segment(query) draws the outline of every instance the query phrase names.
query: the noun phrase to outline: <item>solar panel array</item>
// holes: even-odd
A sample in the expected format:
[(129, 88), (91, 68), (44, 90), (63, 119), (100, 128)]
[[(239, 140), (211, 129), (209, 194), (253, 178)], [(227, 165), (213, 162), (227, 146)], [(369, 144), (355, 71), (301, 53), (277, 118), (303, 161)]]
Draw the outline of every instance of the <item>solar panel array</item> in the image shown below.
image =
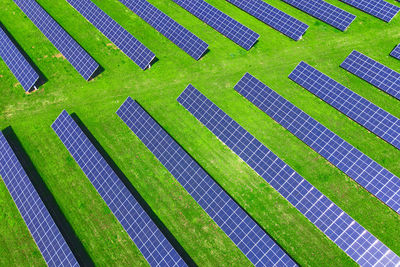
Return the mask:
[(396, 46), (392, 51), (390, 55), (400, 60), (400, 44)]
[(13, 151), (2, 132), (0, 132), (0, 174), (18, 209), (29, 230), (41, 253), (48, 266), (79, 266), (79, 265), (72, 252), (54, 221), (48, 211), (30, 180)]
[(91, 0), (66, 0), (72, 6), (104, 35), (120, 49), (124, 53), (143, 70), (148, 67), (155, 57), (155, 54), (145, 46), (97, 6)]
[(388, 265), (394, 266), (400, 263), (400, 258), (387, 247), (319, 191), (273, 153), (265, 146), (190, 84), (178, 98), (179, 102), (204, 125), (263, 178), (327, 236), (361, 266)]
[(312, 16), (323, 21), (332, 26), (344, 32), (356, 18), (356, 16), (350, 13), (328, 3), (322, 0), (281, 0)]
[(399, 12), (400, 8), (394, 5), (382, 0), (339, 0), (357, 8), (386, 22), (390, 22), (396, 15)]
[(133, 1), (129, 0), (118, 0), (123, 4), (130, 9), (149, 24), (179, 47), (188, 54), (198, 61), (208, 48), (208, 44), (179, 24), (171, 18), (161, 11), (145, 0), (137, 0)]
[(88, 138), (66, 111), (64, 110), (51, 126), (97, 191), (144, 256), (151, 266), (186, 266), (186, 264), (148, 215), (131, 193), (111, 168)]
[(14, 0), (14, 1), (26, 15), (36, 26), (71, 64), (80, 74), (85, 80), (89, 80), (92, 76), (99, 66), (95, 60), (59, 25), (35, 0)]
[(229, 2), (260, 20), (275, 29), (296, 41), (302, 38), (302, 37), (308, 28), (308, 25), (302, 22), (278, 9), (272, 6), (261, 0), (226, 0)]
[(375, 105), (347, 88), (311, 66), (304, 62), (301, 62), (293, 71), (289, 76), (289, 78), (337, 109), (361, 125), (397, 148), (400, 149), (400, 120), (391, 114)]
[(366, 56), (359, 52), (354, 50), (345, 60), (340, 66), (345, 69), (368, 82), (396, 98), (400, 100), (400, 74), (397, 72), (374, 60)]
[(251, 75), (247, 73), (242, 78), (235, 86), (235, 90), (255, 105), (305, 143), (362, 186), (398, 213), (400, 213), (400, 179), (344, 140), (271, 89)]
[(223, 230), (255, 266), (294, 266), (296, 265), (293, 261), (245, 212), (176, 142), (161, 128), (139, 104), (129, 97), (123, 104), (117, 112), (120, 117), (136, 135), (178, 181), (195, 200)]
[(203, 0), (173, 0), (173, 1), (204, 22), (213, 28), (245, 49), (248, 50), (253, 46), (259, 37), (259, 34), (258, 34), (240, 23), (214, 7)]
[(4, 61), (8, 67), (20, 83), (26, 92), (29, 92), (36, 83), (39, 78), (39, 76), (29, 63), (14, 44), (0, 26), (0, 56)]

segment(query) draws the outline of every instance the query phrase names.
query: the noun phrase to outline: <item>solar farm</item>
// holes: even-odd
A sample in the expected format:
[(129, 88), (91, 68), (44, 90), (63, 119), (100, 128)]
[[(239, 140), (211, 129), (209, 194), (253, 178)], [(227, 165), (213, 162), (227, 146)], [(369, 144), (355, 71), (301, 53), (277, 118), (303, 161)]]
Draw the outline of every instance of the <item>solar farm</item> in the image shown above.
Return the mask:
[(0, 266), (358, 266), (400, 266), (400, 2), (392, 0), (4, 0), (0, 2)]

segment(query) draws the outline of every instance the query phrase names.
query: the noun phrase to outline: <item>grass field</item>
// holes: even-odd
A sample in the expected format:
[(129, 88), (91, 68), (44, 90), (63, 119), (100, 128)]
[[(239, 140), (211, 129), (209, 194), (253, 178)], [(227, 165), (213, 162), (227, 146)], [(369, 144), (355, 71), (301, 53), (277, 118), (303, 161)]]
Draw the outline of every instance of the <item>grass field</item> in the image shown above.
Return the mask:
[[(75, 113), (196, 264), (203, 266), (249, 266), (251, 263), (118, 117), (115, 112), (128, 95), (137, 100), (189, 153), (300, 265), (315, 266), (347, 266), (356, 265), (350, 258), (204, 127), (175, 100), (190, 82), (310, 182), (397, 254), (400, 255), (400, 216), (377, 199), (234, 91), (233, 87), (245, 72), (249, 72), (293, 103), (395, 174), (400, 177), (400, 152), (287, 78), (289, 74), (302, 59), (399, 118), (400, 106), (398, 101), (338, 66), (354, 48), (400, 72), (400, 61), (389, 56), (390, 51), (400, 42), (400, 15), (388, 24), (335, 0), (329, 2), (356, 15), (357, 19), (346, 32), (341, 32), (278, 0), (268, 0), (267, 2), (308, 24), (310, 28), (302, 40), (295, 42), (223, 0), (206, 0), (261, 35), (260, 39), (250, 51), (244, 50), (169, 0), (149, 1), (211, 45), (210, 50), (198, 63), (116, 0), (92, 0), (101, 8), (154, 52), (159, 60), (148, 70), (143, 71), (113, 45), (64, 0), (37, 0), (105, 70), (89, 83), (83, 79), (11, 0), (0, 0), (0, 20), (48, 80), (37, 92), (27, 96), (3, 61), (0, 61), (0, 130), (11, 127), (32, 163), (92, 261), (97, 265), (147, 265), (146, 261), (50, 127), (54, 120), (63, 109)], [(41, 266), (45, 264), (2, 180), (0, 182), (0, 266)], [(387, 1), (399, 5), (395, 0)]]

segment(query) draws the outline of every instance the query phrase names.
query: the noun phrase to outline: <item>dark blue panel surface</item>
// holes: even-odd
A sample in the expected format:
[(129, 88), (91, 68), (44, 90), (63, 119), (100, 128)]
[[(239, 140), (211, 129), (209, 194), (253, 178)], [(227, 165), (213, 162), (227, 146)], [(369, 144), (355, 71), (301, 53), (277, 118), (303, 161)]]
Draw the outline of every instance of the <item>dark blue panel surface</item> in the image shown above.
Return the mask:
[(394, 17), (399, 12), (400, 8), (394, 5), (382, 0), (339, 0), (357, 8), (386, 22), (390, 22)]
[(136, 135), (168, 170), (195, 200), (209, 215), (231, 239), (238, 247), (249, 259), (256, 266), (293, 266), (297, 265), (291, 259), (245, 212), (194, 160), (184, 151), (178, 143), (174, 141), (148, 113), (136, 102), (129, 97), (117, 112), (120, 117)]
[(36, 26), (71, 64), (80, 74), (85, 80), (89, 80), (99, 66), (95, 60), (59, 25), (35, 0), (14, 0), (14, 1), (26, 15)]
[(72, 156), (110, 209), (151, 266), (186, 266), (186, 264), (148, 215), (101, 155), (88, 138), (66, 111), (64, 110), (54, 122), (51, 126)]
[(245, 49), (248, 50), (253, 46), (259, 37), (259, 34), (256, 33), (227, 15), (214, 7), (203, 0), (172, 0), (183, 8), (210, 26)]
[(337, 109), (361, 125), (397, 148), (400, 149), (400, 120), (391, 114), (375, 105), (369, 101), (350, 90), (316, 69), (304, 62), (301, 62), (293, 71), (289, 76), (289, 78)]
[(155, 57), (155, 54), (145, 46), (109, 16), (99, 8), (90, 0), (66, 0), (72, 6), (104, 35), (120, 49), (124, 53), (143, 70), (148, 67)]
[(396, 46), (392, 51), (390, 55), (400, 60), (400, 44)]
[(61, 233), (31, 182), (6, 139), (0, 131), (0, 174), (18, 209), (29, 230), (41, 253), (48, 266), (54, 267), (63, 266), (79, 266), (79, 265)]
[(271, 151), (190, 84), (177, 99), (183, 106), (254, 170), (328, 237), (361, 266), (368, 266), (384, 264), (395, 265), (400, 263), (400, 258), (353, 219), (279, 158)]

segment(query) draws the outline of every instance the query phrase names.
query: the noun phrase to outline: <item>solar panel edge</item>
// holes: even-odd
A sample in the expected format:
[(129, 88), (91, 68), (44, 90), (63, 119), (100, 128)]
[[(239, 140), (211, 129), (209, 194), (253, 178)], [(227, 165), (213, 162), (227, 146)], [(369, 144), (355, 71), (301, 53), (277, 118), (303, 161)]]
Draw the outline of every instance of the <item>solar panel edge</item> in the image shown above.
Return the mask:
[(400, 60), (400, 44), (398, 44), (398, 46), (397, 44), (390, 53), (390, 57), (391, 56), (399, 60)]
[[(373, 14), (370, 12), (354, 5), (346, 2), (342, 0), (338, 0), (342, 2), (343, 2), (348, 5), (351, 6), (356, 9), (360, 11), (370, 15), (374, 17), (379, 19), (388, 23), (398, 14), (399, 10), (398, 8), (396, 12), (389, 20), (379, 17), (377, 14)], [(382, 1), (382, 2), (387, 3), (391, 5), (390, 3), (386, 1)], [(394, 6), (396, 7), (398, 6), (393, 5)]]

